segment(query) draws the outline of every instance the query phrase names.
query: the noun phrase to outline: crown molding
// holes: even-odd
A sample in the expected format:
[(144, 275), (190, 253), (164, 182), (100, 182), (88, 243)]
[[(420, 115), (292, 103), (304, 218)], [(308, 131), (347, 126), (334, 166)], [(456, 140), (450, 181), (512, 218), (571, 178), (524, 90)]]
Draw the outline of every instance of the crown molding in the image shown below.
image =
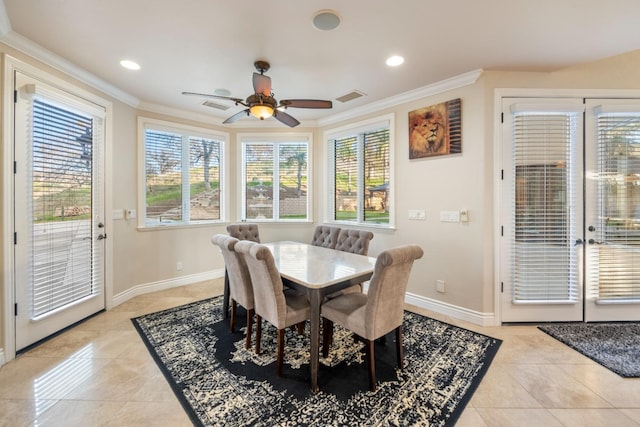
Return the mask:
[[(110, 84), (91, 73), (77, 66), (60, 56), (44, 48), (12, 30), (2, 35), (0, 39), (4, 44), (25, 54), (74, 78), (126, 104), (136, 108), (139, 106), (140, 102), (137, 98)], [(6, 12), (3, 20), (1, 10), (0, 13), (0, 33), (3, 28), (3, 21), (6, 20)]]
[(352, 109), (345, 112), (324, 118), (318, 121), (318, 126), (323, 126), (346, 120), (353, 119), (366, 114), (379, 112), (380, 110), (397, 106), (405, 103), (415, 101), (430, 96), (459, 88), (473, 84), (479, 79), (483, 72), (482, 68), (443, 80), (417, 89), (409, 91), (375, 102), (370, 103), (363, 106)]

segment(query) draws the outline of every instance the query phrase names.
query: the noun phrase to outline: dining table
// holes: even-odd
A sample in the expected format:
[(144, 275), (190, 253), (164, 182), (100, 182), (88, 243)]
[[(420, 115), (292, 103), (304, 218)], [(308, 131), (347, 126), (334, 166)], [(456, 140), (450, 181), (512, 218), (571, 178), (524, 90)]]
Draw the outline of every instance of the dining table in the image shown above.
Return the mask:
[(340, 290), (369, 280), (373, 274), (376, 258), (294, 241), (280, 241), (262, 244), (268, 247), (274, 256), (274, 260), (284, 284), (306, 294), (310, 304), (310, 378), (311, 388), (313, 392), (319, 391), (318, 382), (319, 358), (320, 344), (320, 322), (321, 304), (326, 296)]

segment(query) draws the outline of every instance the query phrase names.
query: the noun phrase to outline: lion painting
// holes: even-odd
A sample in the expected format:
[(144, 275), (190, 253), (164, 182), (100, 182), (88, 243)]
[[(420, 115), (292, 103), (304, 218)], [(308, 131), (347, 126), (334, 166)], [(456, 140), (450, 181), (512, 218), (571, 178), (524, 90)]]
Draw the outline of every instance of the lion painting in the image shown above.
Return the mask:
[(409, 114), (409, 159), (456, 153), (460, 153), (459, 140), (459, 133), (455, 131), (455, 139), (456, 143), (452, 145), (451, 135), (452, 127), (451, 119), (453, 118), (454, 129), (459, 130), (459, 108), (460, 104), (459, 99), (412, 111)]
[(409, 142), (410, 148), (410, 153), (412, 157), (420, 157), (431, 154), (445, 154), (447, 150), (443, 117), (438, 111), (428, 111), (423, 115), (416, 115), (411, 122), (410, 127), (412, 129)]

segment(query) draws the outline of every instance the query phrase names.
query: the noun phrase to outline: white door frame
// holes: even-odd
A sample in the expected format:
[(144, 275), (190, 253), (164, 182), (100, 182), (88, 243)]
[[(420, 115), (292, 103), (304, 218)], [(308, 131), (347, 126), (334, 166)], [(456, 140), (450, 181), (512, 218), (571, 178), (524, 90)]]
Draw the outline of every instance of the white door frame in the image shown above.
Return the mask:
[(506, 97), (513, 98), (577, 98), (636, 98), (640, 97), (640, 90), (634, 89), (627, 90), (617, 89), (551, 89), (511, 88), (495, 88), (494, 92), (493, 149), (494, 180), (493, 184), (493, 210), (495, 236), (494, 241), (494, 313), (495, 325), (500, 325), (502, 321), (502, 295), (501, 272), (502, 267), (501, 252), (502, 237), (501, 235), (502, 219), (501, 174), (503, 153), (502, 116), (502, 99)]
[[(2, 275), (3, 287), (3, 333), (4, 341), (0, 350), (3, 350), (5, 363), (15, 358), (16, 350), (14, 304), (15, 300), (14, 285), (15, 276), (14, 267), (14, 186), (14, 125), (13, 121), (14, 111), (14, 76), (15, 70), (43, 81), (50, 85), (88, 100), (104, 107), (106, 112), (105, 124), (104, 177), (104, 191), (105, 221), (108, 235), (113, 226), (112, 211), (112, 172), (113, 108), (112, 103), (95, 94), (80, 88), (66, 80), (53, 76), (34, 66), (5, 54), (4, 57), (3, 102), (3, 145), (2, 150), (3, 160), (2, 167), (5, 172), (2, 189), (3, 193), (2, 204), (2, 247), (4, 271)], [(113, 304), (113, 239), (108, 238), (105, 243), (105, 309), (111, 308)]]

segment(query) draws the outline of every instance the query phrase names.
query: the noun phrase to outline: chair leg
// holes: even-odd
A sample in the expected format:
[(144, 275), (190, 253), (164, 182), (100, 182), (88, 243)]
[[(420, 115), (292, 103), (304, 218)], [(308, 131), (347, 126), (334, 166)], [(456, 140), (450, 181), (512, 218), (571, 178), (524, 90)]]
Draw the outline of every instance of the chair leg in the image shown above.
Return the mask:
[(260, 315), (256, 315), (256, 339), (255, 350), (256, 354), (260, 354), (260, 345), (262, 329), (262, 319)]
[(403, 368), (403, 353), (402, 330), (402, 325), (401, 325), (396, 328), (395, 332), (396, 338), (396, 349), (398, 366), (401, 371)]
[(323, 320), (322, 329), (323, 327), (322, 342), (322, 354), (324, 358), (328, 357), (329, 348), (332, 343), (333, 337), (333, 322), (323, 317), (322, 320)]
[(246, 327), (246, 337), (245, 348), (248, 349), (250, 348), (253, 321), (254, 309), (249, 309), (251, 310), (247, 310)]
[(235, 326), (236, 316), (237, 304), (235, 300), (231, 299), (231, 311), (230, 326), (230, 330), (232, 333), (235, 332)]
[(374, 350), (375, 340), (365, 340), (365, 345), (367, 356), (367, 361), (369, 373), (370, 389), (372, 392), (376, 390), (376, 385), (375, 362), (375, 355)]
[(297, 331), (298, 335), (303, 335), (304, 333), (305, 326), (305, 322), (301, 322), (296, 325), (297, 327)]
[(284, 329), (278, 329), (277, 346), (277, 357), (276, 374), (279, 378), (282, 374), (283, 358), (284, 347), (285, 333)]

